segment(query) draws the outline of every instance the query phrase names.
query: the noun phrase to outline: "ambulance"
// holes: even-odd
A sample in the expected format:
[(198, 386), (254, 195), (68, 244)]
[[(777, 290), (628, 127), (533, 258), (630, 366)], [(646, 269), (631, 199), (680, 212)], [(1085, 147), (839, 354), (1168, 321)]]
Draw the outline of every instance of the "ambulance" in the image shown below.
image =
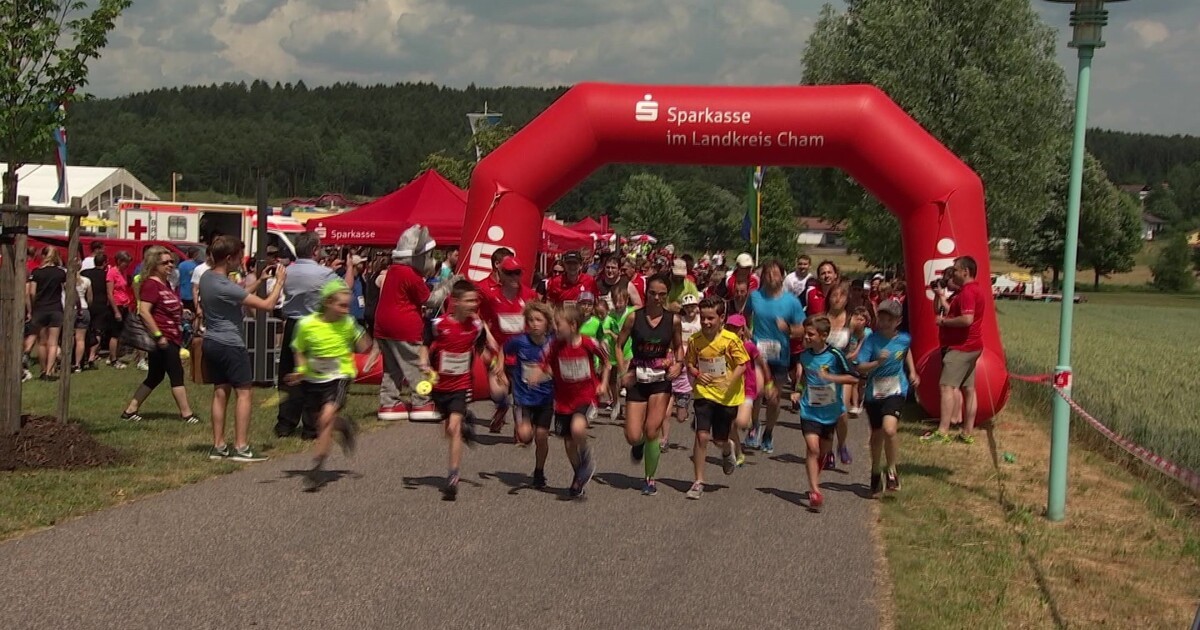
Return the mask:
[[(116, 207), (119, 237), (134, 240), (160, 240), (209, 243), (218, 235), (230, 235), (238, 237), (247, 244), (248, 254), (255, 255), (257, 244), (257, 208), (253, 206), (231, 204), (141, 200), (120, 200)], [(268, 242), (295, 257), (294, 237), (305, 230), (304, 224), (291, 216), (282, 216), (276, 208), (268, 218)]]

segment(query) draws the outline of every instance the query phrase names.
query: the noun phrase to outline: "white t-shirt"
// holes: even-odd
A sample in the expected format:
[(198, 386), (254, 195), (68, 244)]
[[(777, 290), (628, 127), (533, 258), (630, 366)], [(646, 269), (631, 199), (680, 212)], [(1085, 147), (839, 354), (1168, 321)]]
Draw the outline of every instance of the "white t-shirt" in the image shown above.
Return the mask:
[(88, 256), (82, 260), (81, 265), (81, 270), (85, 270), (95, 268), (95, 261), (94, 256)]
[(783, 284), (784, 289), (801, 299), (807, 285), (807, 281), (813, 277), (811, 273), (807, 274), (803, 277), (799, 277), (795, 271), (788, 274), (785, 278)]
[[(194, 288), (199, 286), (200, 278), (211, 268), (206, 261), (197, 265), (192, 274), (192, 285)], [(199, 301), (198, 296), (196, 301)]]

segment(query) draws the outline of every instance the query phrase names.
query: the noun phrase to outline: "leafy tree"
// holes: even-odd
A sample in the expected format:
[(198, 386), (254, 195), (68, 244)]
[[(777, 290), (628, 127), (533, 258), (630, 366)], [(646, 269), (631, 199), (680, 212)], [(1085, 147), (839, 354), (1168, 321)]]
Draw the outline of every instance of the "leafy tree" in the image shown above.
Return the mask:
[(1181, 234), (1172, 235), (1167, 244), (1161, 251), (1157, 259), (1151, 266), (1153, 278), (1153, 286), (1164, 291), (1176, 292), (1191, 289), (1195, 283), (1195, 277), (1191, 269), (1191, 254), (1185, 235)]
[(672, 183), (672, 187), (688, 219), (685, 240), (680, 245), (686, 248), (697, 250), (722, 250), (741, 245), (740, 224), (744, 211), (744, 206), (738, 198), (727, 190), (701, 179), (688, 179)]
[(1192, 246), (1192, 261), (1193, 267), (1196, 273), (1200, 273), (1200, 245)]
[[(1055, 58), (1056, 46), (1054, 31), (1041, 22), (1027, 0), (999, 0), (983, 3), (972, 0), (853, 0), (843, 13), (826, 4), (804, 54), (804, 84), (871, 83), (881, 88), (926, 129), (980, 174), (986, 186), (990, 234), (1017, 239), (1025, 237), (1055, 200), (1052, 195), (1068, 139), (1064, 75)], [(870, 259), (881, 242), (863, 239), (895, 239), (892, 221), (878, 214), (878, 205), (865, 201), (863, 191), (840, 174), (822, 175), (814, 179), (822, 213), (832, 219), (850, 219), (847, 237), (853, 248)]]
[[(119, 14), (130, 4), (130, 0), (0, 0), (0, 110), (0, 155), (7, 164), (3, 185), (3, 203), (15, 203), (18, 196), (16, 172), (23, 162), (45, 156), (52, 146), (51, 131), (63, 121), (56, 104), (80, 99), (75, 90), (87, 84), (88, 61), (98, 57)], [(21, 401), (20, 370), (9, 370), (20, 365), (20, 324), (9, 325), (14, 315), (21, 311), (19, 296), (25, 257), (19, 242), (0, 246), (0, 256), (4, 261), (0, 276), (0, 310), (6, 317), (0, 337), (4, 378), (0, 386), (9, 392), (8, 402), (0, 407), (0, 432), (13, 433), (19, 430)], [(27, 225), (27, 216), (4, 213), (3, 225)]]
[(762, 186), (762, 197), (760, 249), (760, 259), (778, 258), (787, 265), (794, 261), (800, 250), (797, 238), (797, 229), (795, 209), (795, 202), (792, 196), (790, 183), (785, 172), (778, 168), (767, 168)]
[(1093, 287), (1099, 289), (1101, 277), (1107, 277), (1114, 273), (1122, 273), (1132, 271), (1136, 263), (1136, 257), (1143, 247), (1141, 215), (1140, 205), (1127, 195), (1122, 194), (1114, 188), (1115, 194), (1115, 205), (1098, 208), (1103, 223), (1095, 226), (1096, 232), (1089, 231), (1086, 248), (1082, 247), (1084, 241), (1081, 233), (1081, 250), (1079, 254), (1080, 268), (1090, 268), (1094, 275)]
[(454, 157), (441, 150), (430, 154), (420, 162), (420, 173), (432, 168), (461, 188), (467, 188), (476, 162), (477, 148), (480, 158), (487, 155), (517, 132), (515, 127), (504, 125), (480, 128), (466, 143), (465, 151), (469, 158)]
[(658, 176), (647, 174), (639, 174), (630, 177), (622, 191), (617, 209), (619, 220), (624, 231), (632, 233), (644, 233), (653, 235), (662, 243), (672, 243), (678, 245), (683, 242), (688, 221), (683, 208), (672, 189)]

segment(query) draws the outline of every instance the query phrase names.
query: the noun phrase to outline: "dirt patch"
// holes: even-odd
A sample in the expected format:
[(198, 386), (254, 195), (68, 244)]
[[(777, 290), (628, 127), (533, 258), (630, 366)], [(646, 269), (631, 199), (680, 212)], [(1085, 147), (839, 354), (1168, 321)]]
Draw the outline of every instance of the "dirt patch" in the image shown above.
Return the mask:
[(0, 436), (0, 470), (7, 471), (22, 469), (73, 469), (97, 467), (117, 463), (122, 458), (117, 450), (100, 443), (77, 424), (60, 422), (55, 417), (45, 416), (34, 417), (22, 416), (22, 428), (14, 435)]

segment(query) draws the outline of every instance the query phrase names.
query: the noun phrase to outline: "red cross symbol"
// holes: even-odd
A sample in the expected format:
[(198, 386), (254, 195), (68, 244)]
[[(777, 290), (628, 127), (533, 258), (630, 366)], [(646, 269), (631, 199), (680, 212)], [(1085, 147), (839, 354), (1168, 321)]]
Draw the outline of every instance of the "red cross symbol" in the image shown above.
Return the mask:
[(127, 230), (133, 235), (133, 240), (142, 240), (142, 235), (148, 231), (148, 227), (142, 225), (141, 219), (137, 219)]

